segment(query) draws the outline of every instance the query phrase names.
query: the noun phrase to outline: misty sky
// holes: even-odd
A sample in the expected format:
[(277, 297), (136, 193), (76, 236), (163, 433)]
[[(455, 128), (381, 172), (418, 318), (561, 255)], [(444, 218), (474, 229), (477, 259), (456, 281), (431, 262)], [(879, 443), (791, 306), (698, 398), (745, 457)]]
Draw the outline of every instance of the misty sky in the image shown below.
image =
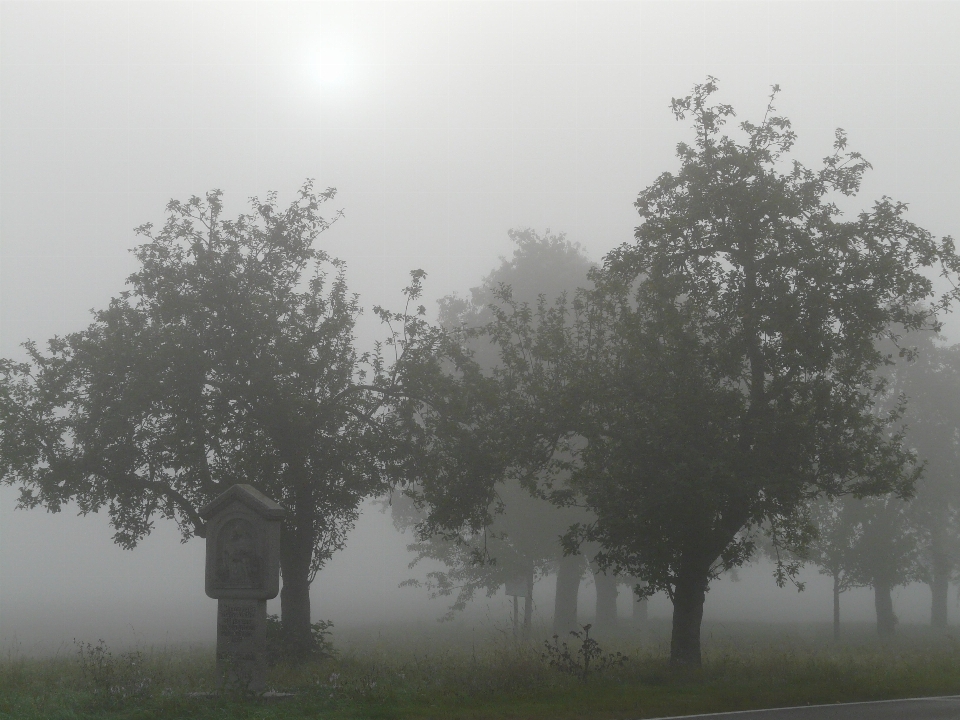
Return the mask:
[[(564, 231), (595, 259), (633, 235), (636, 193), (663, 171), (676, 169), (675, 145), (690, 135), (669, 113), (669, 102), (712, 74), (720, 80), (719, 100), (733, 104), (742, 119), (760, 120), (772, 84), (783, 88), (776, 104), (800, 136), (795, 155), (810, 165), (829, 153), (835, 127), (874, 165), (852, 210), (884, 194), (911, 204), (910, 219), (938, 234), (958, 233), (960, 138), (956, 130), (960, 76), (960, 5), (953, 3), (810, 2), (260, 3), (169, 3), (1, 2), (0, 7), (0, 356), (21, 357), (20, 343), (81, 329), (122, 287), (133, 266), (134, 226), (162, 222), (165, 202), (222, 188), (230, 215), (240, 211), (247, 197), (277, 190), (284, 205), (306, 177), (340, 190), (331, 207), (346, 214), (321, 240), (327, 249), (348, 262), (350, 284), (365, 306), (397, 306), (409, 269), (426, 269), (428, 299), (469, 289), (509, 253), (508, 228)], [(174, 528), (164, 526), (132, 554), (113, 547), (104, 518), (14, 511), (15, 490), (0, 488), (0, 642), (77, 637), (88, 629), (124, 623), (157, 639), (213, 638), (214, 601), (203, 597), (201, 542), (179, 546)], [(406, 577), (404, 543), (381, 514), (366, 514), (348, 549), (321, 574), (314, 590), (314, 615), (344, 622), (352, 603), (383, 619), (397, 606), (417, 608), (423, 591), (394, 589)], [(809, 595), (804, 617), (829, 619), (829, 598)], [(368, 315), (360, 329), (361, 348), (382, 334)], [(724, 615), (720, 591), (708, 597), (707, 614)], [(782, 617), (799, 617), (798, 600), (781, 601)], [(735, 606), (748, 609), (750, 593), (741, 592)], [(769, 609), (767, 592), (755, 602)]]

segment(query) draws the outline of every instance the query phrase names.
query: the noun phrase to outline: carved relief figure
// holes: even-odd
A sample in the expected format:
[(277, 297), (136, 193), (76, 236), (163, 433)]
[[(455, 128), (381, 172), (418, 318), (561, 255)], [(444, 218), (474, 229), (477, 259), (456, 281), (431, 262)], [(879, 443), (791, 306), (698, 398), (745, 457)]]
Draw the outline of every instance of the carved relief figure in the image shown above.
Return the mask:
[(226, 588), (259, 588), (262, 584), (262, 560), (260, 556), (258, 539), (256, 529), (249, 521), (242, 518), (234, 518), (223, 525), (217, 537), (216, 578), (218, 586)]

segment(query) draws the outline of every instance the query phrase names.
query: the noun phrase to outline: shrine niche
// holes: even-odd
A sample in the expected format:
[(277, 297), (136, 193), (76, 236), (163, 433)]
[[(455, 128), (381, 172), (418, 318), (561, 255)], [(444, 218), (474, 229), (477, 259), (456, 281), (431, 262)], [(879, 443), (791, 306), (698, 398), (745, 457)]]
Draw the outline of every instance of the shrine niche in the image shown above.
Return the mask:
[(255, 526), (248, 519), (236, 517), (226, 522), (219, 531), (216, 544), (216, 564), (214, 576), (214, 584), (217, 589), (259, 589), (263, 585), (262, 569), (265, 559), (261, 540)]
[(201, 517), (206, 521), (206, 561), (205, 588), (207, 596), (215, 598), (273, 599), (279, 592), (279, 547), (280, 525), (286, 511), (275, 502), (249, 485), (237, 484), (200, 510)]

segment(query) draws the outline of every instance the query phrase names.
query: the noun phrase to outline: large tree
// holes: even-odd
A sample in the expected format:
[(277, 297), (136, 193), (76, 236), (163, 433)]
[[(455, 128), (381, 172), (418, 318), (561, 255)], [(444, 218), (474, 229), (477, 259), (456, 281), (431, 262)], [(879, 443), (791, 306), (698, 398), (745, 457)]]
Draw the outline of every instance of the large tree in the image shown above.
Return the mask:
[[(398, 368), (417, 342), (408, 334), (418, 323), (416, 316), (380, 314), (395, 324), (389, 363), (380, 344), (368, 354), (355, 349), (354, 326), (360, 310), (357, 297), (348, 291), (344, 264), (315, 246), (317, 238), (331, 223), (319, 213), (335, 191), (316, 192), (308, 181), (288, 208), (278, 207), (276, 195), (251, 199), (251, 212), (232, 220), (224, 218), (220, 191), (167, 204), (167, 222), (158, 230), (147, 224), (136, 231), (147, 240), (134, 251), (141, 267), (128, 279), (128, 288), (95, 315), (88, 329), (50, 340), (45, 350), (28, 342), (29, 363), (4, 362), (0, 408), (0, 457), (3, 481), (21, 485), (20, 505), (57, 511), (72, 501), (85, 513), (107, 508), (116, 543), (130, 549), (149, 533), (157, 516), (176, 520), (184, 539), (205, 534), (198, 509), (236, 482), (248, 482), (290, 510), (281, 532), (282, 622), (289, 649), (298, 654), (311, 651), (309, 587), (321, 566), (343, 543), (356, 519), (360, 502), (403, 476), (404, 438), (394, 415), (402, 394)], [(421, 273), (415, 273), (409, 299), (418, 295)]]
[[(671, 662), (680, 666), (700, 665), (700, 629), (706, 593), (713, 577), (751, 557), (757, 533), (766, 528), (778, 543), (795, 542), (806, 529), (793, 523), (804, 503), (817, 496), (909, 494), (919, 471), (891, 423), (902, 409), (877, 410), (887, 384), (876, 370), (899, 359), (878, 349), (876, 341), (900, 327), (908, 331), (937, 328), (937, 316), (957, 294), (935, 295), (930, 270), (956, 278), (960, 262), (949, 237), (939, 241), (905, 218), (906, 206), (885, 197), (851, 220), (842, 217), (836, 197), (854, 195), (869, 164), (848, 150), (841, 130), (821, 169), (812, 171), (788, 157), (795, 139), (788, 120), (775, 114), (773, 98), (761, 123), (741, 122), (739, 140), (724, 133), (724, 123), (735, 114), (731, 106), (710, 103), (717, 86), (712, 78), (672, 105), (678, 120), (691, 119), (695, 141), (678, 145), (679, 171), (665, 173), (639, 195), (636, 240), (611, 252), (593, 278), (598, 289), (582, 293), (572, 305), (543, 308), (533, 323), (530, 310), (518, 306), (500, 315), (491, 330), (505, 363), (502, 386), (511, 398), (528, 450), (516, 463), (530, 468), (550, 460), (573, 474), (567, 488), (540, 485), (559, 502), (584, 502), (598, 518), (570, 535), (571, 545), (585, 538), (602, 544), (604, 563), (647, 582), (646, 592), (666, 591), (674, 605)], [(789, 568), (779, 565), (780, 582)]]

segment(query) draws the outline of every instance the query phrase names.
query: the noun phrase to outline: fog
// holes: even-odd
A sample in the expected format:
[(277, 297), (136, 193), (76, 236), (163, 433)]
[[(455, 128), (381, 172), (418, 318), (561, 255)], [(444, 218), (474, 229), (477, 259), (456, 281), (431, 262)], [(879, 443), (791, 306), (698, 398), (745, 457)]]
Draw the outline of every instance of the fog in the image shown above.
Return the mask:
[[(960, 9), (955, 3), (764, 2), (616, 3), (164, 3), (0, 3), (0, 356), (22, 358), (21, 343), (80, 329), (120, 291), (134, 266), (135, 225), (162, 222), (166, 201), (221, 188), (231, 215), (250, 197), (277, 190), (285, 203), (306, 177), (339, 189), (333, 205), (345, 214), (320, 240), (331, 253), (347, 261), (349, 283), (368, 312), (359, 327), (361, 349), (383, 335), (368, 309), (377, 304), (398, 307), (409, 269), (426, 269), (428, 302), (475, 285), (512, 249), (506, 231), (526, 227), (565, 233), (594, 259), (633, 236), (636, 194), (662, 172), (676, 168), (675, 146), (689, 131), (669, 113), (669, 102), (712, 74), (720, 80), (720, 99), (733, 105), (742, 119), (759, 119), (773, 83), (783, 88), (776, 105), (792, 121), (799, 138), (795, 156), (813, 166), (829, 152), (837, 126), (873, 165), (851, 211), (885, 194), (910, 204), (910, 219), (938, 235), (958, 232), (960, 138), (955, 131), (960, 54), (955, 38)], [(16, 488), (0, 489), (0, 645), (48, 652), (75, 638), (148, 643), (214, 642), (216, 603), (203, 594), (203, 541), (180, 544), (176, 527), (159, 519), (153, 534), (132, 552), (116, 547), (104, 516), (16, 510)], [(313, 614), (342, 628), (436, 621), (449, 602), (397, 584), (410, 576), (408, 542), (377, 507), (367, 506), (346, 547), (322, 570), (312, 589)], [(776, 588), (768, 564), (759, 563), (715, 584), (707, 597), (706, 618), (713, 621), (830, 622), (829, 582), (810, 568), (806, 592)], [(912, 585), (893, 596), (901, 622), (925, 622), (929, 614), (929, 591)], [(508, 623), (509, 607), (502, 593), (468, 608), (464, 623)], [(872, 620), (872, 593), (861, 589), (843, 595), (844, 621)], [(552, 605), (549, 578), (536, 586), (536, 615), (546, 624)], [(652, 617), (669, 617), (669, 602), (658, 596), (650, 604)], [(581, 588), (581, 616), (590, 619), (592, 585)], [(949, 317), (947, 335), (959, 338), (955, 317)]]

